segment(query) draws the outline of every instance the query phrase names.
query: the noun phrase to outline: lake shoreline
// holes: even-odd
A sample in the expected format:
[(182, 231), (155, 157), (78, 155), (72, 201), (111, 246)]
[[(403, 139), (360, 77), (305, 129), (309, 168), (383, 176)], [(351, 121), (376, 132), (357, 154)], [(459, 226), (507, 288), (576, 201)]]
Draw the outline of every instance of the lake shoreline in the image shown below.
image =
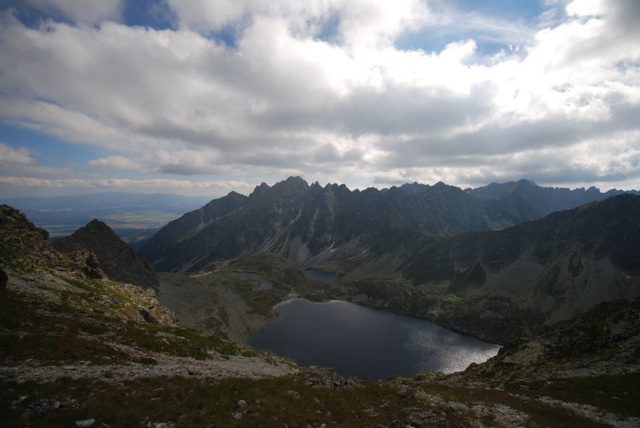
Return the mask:
[(410, 377), (426, 371), (446, 373), (462, 371), (472, 363), (481, 363), (497, 354), (500, 346), (442, 327), (426, 319), (391, 313), (385, 310), (371, 308), (343, 300), (331, 300), (324, 302), (314, 302), (300, 297), (279, 302), (273, 309), (279, 315), (267, 323), (262, 329), (247, 335), (247, 343), (252, 347), (270, 352), (306, 367), (314, 365), (331, 367), (343, 376), (353, 376), (369, 380), (385, 379), (397, 376)]

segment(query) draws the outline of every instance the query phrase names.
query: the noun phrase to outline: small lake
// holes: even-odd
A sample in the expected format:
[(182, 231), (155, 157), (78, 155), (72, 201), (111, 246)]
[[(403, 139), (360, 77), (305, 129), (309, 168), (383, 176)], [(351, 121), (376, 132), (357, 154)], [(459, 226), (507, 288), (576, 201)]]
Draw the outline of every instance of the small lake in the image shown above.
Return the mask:
[(273, 307), (280, 315), (261, 330), (248, 335), (248, 344), (252, 346), (292, 360), (303, 366), (317, 365), (323, 367), (332, 367), (343, 376), (354, 376), (370, 380), (384, 379), (396, 376), (412, 377), (421, 372), (430, 371), (449, 373), (463, 370), (473, 362), (482, 363), (498, 353), (499, 346), (439, 326), (425, 319), (395, 314), (342, 301), (316, 303), (295, 297)]
[(304, 271), (306, 277), (316, 281), (327, 283), (334, 283), (334, 274), (327, 272), (314, 269), (308, 269)]

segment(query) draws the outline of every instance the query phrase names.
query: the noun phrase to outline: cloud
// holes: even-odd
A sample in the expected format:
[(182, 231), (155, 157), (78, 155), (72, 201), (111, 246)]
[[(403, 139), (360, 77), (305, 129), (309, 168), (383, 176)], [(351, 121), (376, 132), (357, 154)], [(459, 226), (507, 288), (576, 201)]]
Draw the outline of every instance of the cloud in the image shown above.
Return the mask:
[[(95, 147), (98, 153), (88, 166), (150, 174), (229, 177), (303, 175), (323, 180), (370, 182), (374, 180), (443, 181), (463, 185), (501, 178), (531, 177), (542, 183), (617, 182), (636, 180), (640, 99), (640, 49), (636, 19), (640, 17), (637, 1), (604, 2), (581, 0), (552, 3), (556, 14), (537, 23), (513, 27), (477, 16), (472, 18), (483, 33), (468, 32), (435, 51), (397, 48), (395, 44), (409, 29), (416, 34), (435, 28), (433, 7), (415, 0), (315, 0), (307, 2), (240, 0), (230, 1), (168, 0), (179, 21), (179, 29), (161, 31), (104, 21), (97, 27), (50, 22), (32, 29), (7, 12), (0, 20), (0, 118), (70, 141)], [(485, 37), (490, 28), (502, 43), (512, 39), (520, 49), (505, 49), (487, 58), (474, 37)], [(234, 38), (233, 46), (220, 42), (211, 32), (230, 31)]]
[(567, 15), (572, 16), (576, 16), (580, 17), (599, 16), (606, 15), (608, 10), (606, 2), (602, 0), (572, 0), (567, 3), (566, 7), (566, 11)]
[(278, 20), (295, 36), (306, 38), (322, 37), (327, 25), (335, 25), (338, 39), (344, 44), (353, 47), (367, 47), (391, 44), (395, 37), (408, 30), (417, 27), (427, 19), (428, 11), (424, 2), (417, 0), (399, 0), (392, 2), (384, 0), (311, 0), (300, 2), (285, 0), (275, 0), (267, 2), (260, 0), (218, 0), (214, 2), (207, 0), (169, 0), (169, 5), (175, 12), (182, 28), (193, 29), (205, 32), (221, 31), (226, 27), (233, 27), (240, 31), (250, 27), (256, 22), (262, 20)]
[(28, 0), (24, 0), (28, 6), (46, 13), (51, 13), (64, 16), (73, 22), (91, 25), (107, 19), (114, 19), (119, 17), (121, 12), (124, 0)]
[(0, 185), (47, 188), (75, 188), (96, 189), (105, 188), (128, 189), (143, 189), (149, 191), (155, 190), (178, 189), (250, 189), (251, 185), (241, 181), (200, 181), (169, 179), (119, 179), (113, 178), (91, 179), (46, 179), (30, 177), (0, 176)]
[(53, 178), (58, 177), (91, 178), (96, 177), (92, 174), (75, 172), (68, 168), (53, 167), (39, 164), (38, 154), (24, 147), (15, 148), (4, 143), (0, 143), (0, 161), (1, 173), (7, 176), (14, 175), (31, 178)]
[(35, 163), (33, 159), (29, 150), (25, 148), (14, 148), (6, 144), (0, 143), (0, 164), (7, 165), (30, 165)]
[(107, 157), (101, 158), (89, 161), (88, 164), (89, 166), (108, 169), (123, 170), (139, 170), (143, 168), (140, 163), (136, 161), (123, 156), (109, 156)]

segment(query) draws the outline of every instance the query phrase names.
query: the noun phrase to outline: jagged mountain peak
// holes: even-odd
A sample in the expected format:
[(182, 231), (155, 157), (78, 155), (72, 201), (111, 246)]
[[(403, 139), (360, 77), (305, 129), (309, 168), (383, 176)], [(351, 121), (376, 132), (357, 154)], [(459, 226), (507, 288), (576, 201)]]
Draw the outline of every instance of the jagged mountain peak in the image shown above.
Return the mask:
[(308, 189), (309, 185), (304, 179), (299, 176), (291, 176), (284, 180), (279, 182), (274, 185), (273, 188), (301, 188)]
[[(225, 199), (227, 203), (232, 203), (241, 204), (250, 198), (242, 194), (235, 191), (230, 191), (225, 197), (220, 199)], [(210, 202), (210, 203), (216, 201), (215, 199)]]
[[(600, 189), (598, 187), (592, 186), (585, 191), (588, 193), (600, 193)], [(616, 189), (613, 189), (613, 191), (616, 191)]]
[(423, 184), (415, 182), (411, 183), (408, 183), (402, 184), (399, 188), (409, 194), (416, 195), (422, 193), (424, 193), (426, 190), (430, 188), (430, 186)]
[(462, 193), (463, 191), (459, 187), (451, 185), (449, 185), (441, 181), (439, 181), (439, 182), (432, 186), (426, 186), (426, 191), (430, 190), (435, 191), (442, 193)]
[(271, 188), (269, 185), (264, 182), (263, 181), (260, 185), (256, 186), (249, 196), (250, 199), (255, 199), (259, 198), (268, 192)]
[(68, 253), (84, 250), (88, 250), (97, 256), (100, 267), (111, 279), (146, 287), (158, 286), (158, 278), (148, 263), (138, 256), (132, 248), (125, 242), (105, 223), (96, 218), (70, 235), (53, 243), (54, 248), (61, 252)]
[(517, 185), (526, 186), (531, 186), (538, 187), (534, 180), (528, 179), (521, 179), (515, 182)]
[(107, 224), (97, 218), (92, 220), (84, 226), (76, 231), (73, 235), (79, 234), (82, 231), (88, 231), (92, 233), (98, 233), (107, 234), (111, 236), (117, 237), (117, 235)]
[[(203, 210), (196, 210), (171, 223), (160, 231), (141, 251), (159, 270), (180, 271), (194, 271), (212, 261), (230, 259), (260, 252), (274, 252), (302, 263), (306, 263), (329, 250), (356, 240), (358, 244), (366, 246), (403, 233), (430, 235), (453, 235), (469, 231), (500, 229), (516, 224), (537, 219), (555, 211), (571, 208), (605, 196), (600, 194), (589, 196), (582, 192), (539, 187), (529, 180), (499, 184), (495, 183), (486, 187), (464, 191), (458, 187), (440, 182), (432, 186), (416, 183), (385, 189), (370, 188), (360, 191), (351, 191), (343, 184), (329, 183), (322, 187), (316, 183), (309, 185), (302, 177), (292, 176), (271, 186), (261, 182), (248, 197), (238, 195), (236, 200), (229, 195), (213, 201)], [(518, 186), (534, 190), (512, 192), (513, 188)]]
[(306, 193), (311, 188), (305, 180), (298, 176), (291, 176), (285, 180), (278, 182), (272, 186), (270, 186), (263, 182), (258, 186), (254, 190), (250, 195), (250, 199), (254, 201), (275, 196), (289, 198), (300, 196)]
[(211, 200), (207, 204), (200, 208), (195, 210), (191, 212), (206, 211), (213, 209), (218, 206), (222, 203), (231, 204), (241, 204), (250, 198), (246, 196), (235, 191), (231, 191), (225, 196), (221, 198)]

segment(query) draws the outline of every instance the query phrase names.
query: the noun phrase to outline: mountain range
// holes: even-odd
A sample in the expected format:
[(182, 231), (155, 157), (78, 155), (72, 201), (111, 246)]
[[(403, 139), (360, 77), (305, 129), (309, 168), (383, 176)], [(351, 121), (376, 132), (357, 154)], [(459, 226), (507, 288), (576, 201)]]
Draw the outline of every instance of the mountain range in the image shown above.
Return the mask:
[(166, 225), (141, 249), (141, 253), (160, 271), (195, 271), (216, 260), (230, 259), (263, 252), (271, 252), (303, 264), (316, 264), (338, 254), (368, 249), (397, 235), (435, 236), (454, 235), (470, 231), (495, 230), (538, 219), (548, 214), (623, 193), (617, 190), (602, 193), (595, 188), (574, 190), (540, 187), (527, 180), (463, 190), (440, 182), (432, 186), (415, 183), (380, 190), (372, 188), (352, 191), (343, 185), (328, 184), (322, 188), (317, 182), (311, 185), (299, 177), (291, 177), (272, 186), (262, 183), (248, 197), (234, 192), (190, 212)]
[(233, 192), (171, 222), (157, 233), (139, 252), (161, 272), (195, 272), (221, 260), (254, 260), (256, 256), (270, 254), (270, 264), (289, 268), (277, 258), (293, 263), (301, 269), (312, 268), (333, 273), (337, 280), (324, 298), (340, 298), (405, 314), (427, 317), (443, 325), (500, 343), (504, 343), (585, 311), (602, 301), (640, 296), (640, 247), (640, 197), (629, 192), (613, 191), (603, 193), (594, 188), (571, 190), (540, 187), (527, 180), (466, 190), (440, 183), (431, 186), (414, 183), (388, 189), (349, 190), (345, 185), (310, 185), (299, 177), (293, 177), (272, 186), (261, 183), (248, 197)]
[[(318, 282), (304, 276), (304, 266), (275, 253), (258, 253), (213, 264), (193, 275), (163, 273), (157, 289), (126, 284), (100, 267), (101, 258), (87, 248), (93, 245), (104, 254), (124, 252), (126, 247), (104, 223), (94, 220), (57, 246), (70, 246), (63, 254), (48, 242), (48, 233), (30, 222), (25, 215), (6, 205), (0, 207), (0, 413), (6, 426), (234, 426), (332, 426), (637, 426), (640, 421), (638, 409), (640, 299), (609, 301), (547, 328), (504, 346), (495, 358), (456, 374), (423, 373), (412, 379), (400, 378), (371, 382), (341, 376), (327, 368), (305, 368), (221, 338), (178, 326), (175, 314), (164, 306), (168, 290), (186, 303), (185, 312), (206, 307), (207, 324), (224, 330), (238, 315), (221, 309), (220, 303), (254, 318), (291, 292), (311, 293), (318, 299), (343, 298), (372, 305), (383, 301), (388, 309), (402, 311), (402, 304), (429, 309), (428, 292), (438, 289), (441, 315), (449, 304), (448, 321), (453, 323), (478, 302), (472, 292), (486, 288), (523, 290), (528, 287), (494, 281), (510, 266), (517, 266), (515, 278), (527, 279), (533, 273), (524, 262), (546, 267), (557, 265), (560, 269), (553, 287), (539, 289), (540, 295), (555, 296), (566, 275), (572, 275), (579, 295), (603, 284), (625, 298), (637, 292), (639, 196), (619, 195), (498, 231), (467, 232), (459, 235), (420, 235), (399, 245), (392, 240), (379, 242), (368, 254), (329, 259), (322, 266), (333, 267), (335, 283)], [(503, 316), (501, 329), (518, 320), (501, 307), (483, 307)], [(488, 326), (485, 312), (467, 312), (468, 322)], [(396, 266), (384, 275), (371, 267), (384, 262)], [(424, 268), (433, 260), (445, 268), (433, 271)], [(138, 270), (138, 265), (123, 263), (120, 270)], [(207, 292), (217, 292), (217, 298), (208, 300)]]

